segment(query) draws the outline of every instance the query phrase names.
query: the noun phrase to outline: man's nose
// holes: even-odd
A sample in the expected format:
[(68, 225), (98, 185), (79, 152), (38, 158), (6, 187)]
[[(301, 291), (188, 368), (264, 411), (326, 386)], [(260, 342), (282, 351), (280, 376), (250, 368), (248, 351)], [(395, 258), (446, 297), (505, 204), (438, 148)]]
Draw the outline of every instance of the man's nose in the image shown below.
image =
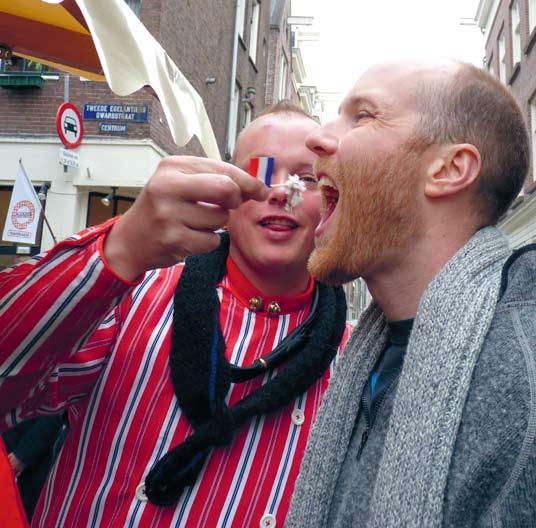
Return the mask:
[[(268, 200), (269, 203), (274, 204), (285, 205), (287, 201), (287, 187), (282, 185), (283, 186), (270, 187), (270, 194)], [(272, 184), (281, 184), (286, 182), (290, 173), (285, 169), (281, 169), (274, 172), (272, 176)]]
[(332, 155), (337, 151), (339, 141), (337, 136), (334, 131), (334, 127), (331, 123), (321, 127), (310, 133), (306, 139), (306, 145), (309, 149), (320, 157), (324, 157)]

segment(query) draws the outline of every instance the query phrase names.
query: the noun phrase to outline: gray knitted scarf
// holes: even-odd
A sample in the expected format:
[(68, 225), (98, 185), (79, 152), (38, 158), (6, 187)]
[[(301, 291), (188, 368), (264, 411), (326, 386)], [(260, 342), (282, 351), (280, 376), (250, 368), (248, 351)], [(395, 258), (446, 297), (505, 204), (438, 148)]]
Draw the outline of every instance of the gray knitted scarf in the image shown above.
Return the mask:
[[(417, 313), (401, 373), (379, 470), (375, 483), (368, 524), (370, 528), (421, 527), (441, 527), (444, 495), (454, 445), (473, 371), (494, 313), (499, 292), (502, 266), (511, 253), (506, 240), (497, 229), (489, 227), (477, 232), (432, 281), (423, 296)], [(386, 320), (380, 308), (373, 302), (362, 316), (345, 349), (314, 425), (296, 486), (286, 524), (288, 528), (322, 528), (326, 526), (331, 502), (341, 467), (344, 461), (359, 408), (361, 395), (369, 375), (386, 343)]]

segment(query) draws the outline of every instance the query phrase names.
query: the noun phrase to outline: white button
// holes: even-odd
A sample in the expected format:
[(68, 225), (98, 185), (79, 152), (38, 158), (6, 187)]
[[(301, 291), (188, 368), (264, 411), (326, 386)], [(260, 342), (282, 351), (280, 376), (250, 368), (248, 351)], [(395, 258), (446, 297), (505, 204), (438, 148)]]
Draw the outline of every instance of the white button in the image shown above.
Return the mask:
[(143, 502), (147, 502), (148, 500), (147, 496), (145, 492), (145, 482), (141, 482), (136, 488), (135, 495), (138, 500)]
[(292, 418), (291, 416), (292, 421), (294, 424), (299, 426), (303, 424), (305, 419), (304, 412), (300, 409), (295, 409), (292, 413)]
[(275, 528), (276, 526), (276, 517), (270, 514), (265, 514), (261, 519), (260, 524), (260, 528)]

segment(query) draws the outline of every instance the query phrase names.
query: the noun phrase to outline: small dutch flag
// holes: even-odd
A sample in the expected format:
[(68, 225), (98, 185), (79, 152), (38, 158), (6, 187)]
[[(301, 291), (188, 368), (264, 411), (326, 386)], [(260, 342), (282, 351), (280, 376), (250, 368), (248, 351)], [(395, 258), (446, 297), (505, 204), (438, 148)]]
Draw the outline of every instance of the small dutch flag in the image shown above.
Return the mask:
[(274, 167), (274, 163), (275, 159), (272, 157), (255, 157), (250, 160), (249, 172), (251, 175), (260, 179), (269, 187), (271, 186), (271, 180)]

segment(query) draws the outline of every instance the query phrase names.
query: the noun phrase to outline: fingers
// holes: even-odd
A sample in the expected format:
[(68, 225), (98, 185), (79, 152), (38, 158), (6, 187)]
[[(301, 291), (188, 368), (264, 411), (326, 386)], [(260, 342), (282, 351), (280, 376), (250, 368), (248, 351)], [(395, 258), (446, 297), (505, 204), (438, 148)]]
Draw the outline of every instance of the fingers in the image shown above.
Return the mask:
[[(184, 177), (185, 181), (189, 181), (188, 174), (197, 184), (201, 180), (206, 180), (207, 185), (214, 185), (214, 191), (221, 194), (224, 203), (216, 201), (218, 197), (211, 193), (212, 199), (205, 200), (227, 207), (229, 198), (234, 204), (236, 189), (231, 185), (232, 181), (238, 188), (240, 201), (251, 199), (262, 201), (267, 199), (269, 191), (262, 181), (239, 168), (224, 162), (188, 156), (175, 156), (164, 159), (161, 163), (168, 170)], [(197, 193), (196, 197), (191, 199), (204, 200)], [(204, 186), (198, 190), (203, 191), (208, 188)]]
[(194, 230), (209, 231), (214, 231), (222, 227), (228, 222), (229, 214), (228, 210), (222, 207), (215, 205), (203, 203), (197, 203), (195, 204), (184, 204), (181, 212), (181, 216), (183, 219), (183, 224), (187, 227)]
[(230, 209), (236, 209), (247, 199), (266, 200), (270, 192), (263, 182), (230, 164), (196, 157), (178, 156), (164, 159), (159, 163), (157, 170), (147, 183), (132, 207), (121, 217), (108, 234), (104, 248), (104, 255), (109, 266), (120, 276), (132, 282), (146, 270), (170, 266), (188, 255), (209, 252), (217, 248), (220, 238), (213, 232), (227, 223)]
[(178, 198), (187, 202), (194, 203), (199, 201), (217, 205), (229, 209), (233, 209), (238, 207), (242, 202), (242, 192), (240, 186), (235, 183), (230, 177), (222, 175), (209, 173), (198, 173), (196, 174), (186, 174), (176, 175), (174, 184)]

